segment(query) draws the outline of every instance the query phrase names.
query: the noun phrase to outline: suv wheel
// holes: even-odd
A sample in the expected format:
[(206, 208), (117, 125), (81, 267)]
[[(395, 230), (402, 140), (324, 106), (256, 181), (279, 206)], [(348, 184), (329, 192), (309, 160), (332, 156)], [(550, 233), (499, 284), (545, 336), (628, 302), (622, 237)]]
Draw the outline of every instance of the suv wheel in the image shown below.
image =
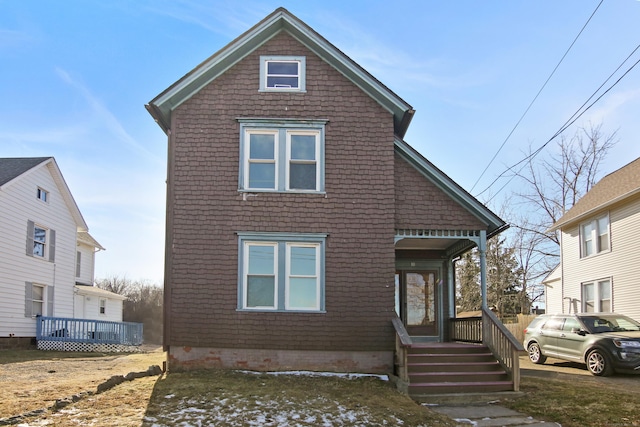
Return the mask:
[(542, 354), (539, 346), (538, 343), (533, 342), (529, 344), (528, 348), (528, 352), (529, 358), (533, 363), (538, 364), (542, 364), (546, 361), (547, 357)]
[(607, 376), (613, 374), (613, 369), (610, 361), (608, 356), (601, 350), (595, 349), (590, 352), (587, 356), (586, 360), (588, 369), (591, 374), (598, 376)]

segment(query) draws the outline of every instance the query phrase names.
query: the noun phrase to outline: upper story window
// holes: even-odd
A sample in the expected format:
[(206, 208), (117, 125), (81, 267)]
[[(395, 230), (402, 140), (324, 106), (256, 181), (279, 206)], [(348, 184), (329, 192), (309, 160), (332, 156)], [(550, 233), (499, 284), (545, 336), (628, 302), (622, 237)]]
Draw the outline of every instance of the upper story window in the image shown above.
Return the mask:
[(240, 158), (241, 158), (239, 186), (240, 191), (315, 192), (324, 192), (324, 121), (247, 121), (241, 120)]
[(581, 257), (587, 257), (592, 255), (610, 250), (609, 216), (606, 214), (582, 224), (580, 225)]
[(305, 57), (283, 56), (260, 56), (260, 91), (282, 91), (305, 92), (306, 86), (305, 82), (306, 78), (306, 66)]
[(239, 267), (238, 308), (246, 310), (279, 311), (324, 311), (324, 251), (326, 234), (240, 233), (239, 247)]
[(37, 198), (42, 201), (44, 202), (48, 202), (49, 198), (49, 192), (43, 189), (38, 187), (37, 190)]
[(45, 257), (45, 253), (47, 248), (47, 230), (39, 226), (34, 226), (33, 251), (33, 256)]
[(32, 221), (27, 221), (26, 255), (34, 257), (44, 258), (51, 262), (55, 262), (55, 231), (36, 224)]

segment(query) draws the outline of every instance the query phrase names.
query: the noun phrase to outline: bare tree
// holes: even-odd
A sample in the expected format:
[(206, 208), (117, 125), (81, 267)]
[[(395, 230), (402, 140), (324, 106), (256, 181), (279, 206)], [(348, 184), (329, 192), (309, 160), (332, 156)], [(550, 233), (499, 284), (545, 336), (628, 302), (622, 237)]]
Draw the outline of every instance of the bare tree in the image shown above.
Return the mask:
[(557, 233), (547, 231), (557, 221), (587, 193), (596, 183), (599, 178), (601, 164), (617, 141), (616, 131), (609, 135), (603, 135), (600, 125), (592, 126), (581, 128), (570, 138), (562, 136), (556, 146), (557, 152), (536, 161), (529, 151), (530, 160), (524, 170), (515, 174), (525, 182), (522, 191), (515, 192), (511, 200), (515, 200), (512, 211), (521, 212), (511, 217), (511, 243), (516, 249), (516, 256), (521, 268), (522, 297), (520, 303), (525, 304), (525, 292), (532, 302), (539, 300), (543, 293), (541, 281), (559, 262), (559, 241)]

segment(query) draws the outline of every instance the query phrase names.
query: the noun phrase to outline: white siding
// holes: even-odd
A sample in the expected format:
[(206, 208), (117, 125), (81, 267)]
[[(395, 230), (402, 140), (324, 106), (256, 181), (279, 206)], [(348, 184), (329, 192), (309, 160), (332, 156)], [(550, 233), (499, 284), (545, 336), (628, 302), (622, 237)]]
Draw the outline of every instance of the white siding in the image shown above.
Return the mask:
[(92, 246), (82, 243), (78, 243), (77, 251), (81, 253), (80, 261), (81, 260), (80, 276), (76, 277), (76, 281), (84, 284), (88, 284), (92, 285), (94, 280), (94, 266), (95, 254), (94, 249)]
[[(122, 322), (123, 312), (123, 301), (119, 299), (104, 297), (95, 295), (75, 294), (75, 312), (74, 317), (77, 318), (109, 321)], [(100, 313), (100, 299), (106, 299), (105, 314)]]
[[(35, 319), (25, 317), (25, 281), (55, 287), (54, 316), (71, 317), (73, 312), (73, 287), (75, 280), (76, 236), (77, 226), (63, 199), (62, 195), (55, 183), (47, 166), (42, 166), (25, 174), (0, 192), (0, 281), (0, 336), (5, 337), (11, 334), (18, 337), (35, 336)], [(26, 255), (27, 224), (29, 220), (56, 232), (55, 262)], [(35, 197), (38, 186), (49, 192), (49, 201), (45, 203)]]
[[(640, 246), (637, 235), (640, 230), (640, 198), (637, 197), (624, 205), (613, 208), (609, 211), (609, 215), (611, 235), (611, 251), (580, 259), (579, 225), (563, 229), (561, 249), (562, 251), (564, 296), (581, 300), (581, 284), (586, 282), (610, 278), (612, 286), (612, 310), (640, 320), (640, 260)], [(566, 301), (563, 308), (565, 313), (568, 309)]]

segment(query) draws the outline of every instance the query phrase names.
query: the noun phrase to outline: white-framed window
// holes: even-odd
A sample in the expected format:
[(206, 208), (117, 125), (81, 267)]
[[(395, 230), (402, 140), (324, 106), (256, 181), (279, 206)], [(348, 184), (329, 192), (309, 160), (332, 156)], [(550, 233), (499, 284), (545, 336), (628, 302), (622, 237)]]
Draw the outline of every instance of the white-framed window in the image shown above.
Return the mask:
[(45, 315), (52, 316), (53, 314), (54, 292), (54, 287), (31, 282), (25, 282), (25, 317), (32, 317)]
[(611, 279), (605, 279), (591, 282), (586, 282), (582, 284), (582, 312), (612, 312), (611, 283)]
[(581, 257), (586, 257), (610, 250), (610, 235), (609, 218), (608, 214), (605, 214), (580, 225)]
[(100, 298), (99, 303), (99, 314), (103, 315), (106, 314), (106, 310), (107, 300), (103, 298)]
[(39, 187), (38, 186), (36, 195), (38, 199), (44, 202), (48, 202), (49, 198), (49, 192)]
[(260, 56), (260, 91), (306, 92), (306, 58), (303, 56)]
[(26, 255), (45, 259), (51, 262), (55, 262), (55, 230), (44, 227), (29, 220), (27, 226)]
[(273, 233), (239, 233), (238, 309), (243, 310), (282, 311), (303, 311), (322, 312), (324, 308), (324, 257), (326, 234), (315, 234), (297, 233), (293, 234)]
[(324, 128), (326, 121), (297, 121), (293, 120), (281, 121), (250, 119), (238, 119), (241, 123), (240, 152), (240, 168), (239, 187), (240, 191), (310, 192), (324, 192)]

